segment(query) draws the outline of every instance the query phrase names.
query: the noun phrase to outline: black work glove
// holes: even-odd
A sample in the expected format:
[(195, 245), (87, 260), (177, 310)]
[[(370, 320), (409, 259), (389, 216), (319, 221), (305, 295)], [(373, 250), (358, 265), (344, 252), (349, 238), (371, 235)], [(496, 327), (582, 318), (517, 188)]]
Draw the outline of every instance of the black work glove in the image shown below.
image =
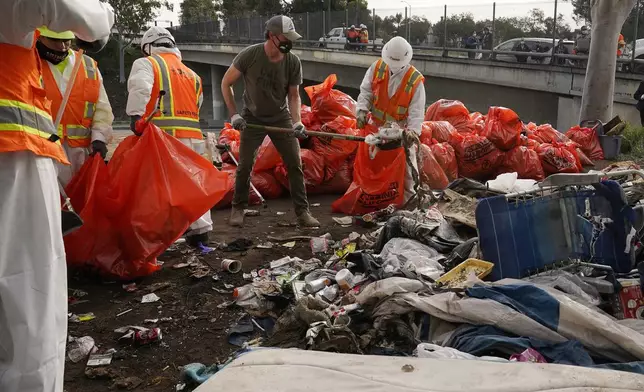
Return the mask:
[(105, 47), (109, 40), (109, 36), (92, 42), (85, 41), (78, 38), (76, 40), (76, 44), (79, 49), (82, 49), (87, 52), (96, 53), (101, 51)]
[(92, 150), (91, 155), (93, 155), (97, 153), (100, 154), (103, 159), (105, 159), (107, 154), (108, 150), (106, 143), (96, 140), (91, 143), (91, 148)]
[(138, 136), (141, 136), (141, 133), (136, 131), (136, 125), (137, 121), (141, 119), (141, 116), (137, 115), (133, 115), (135, 116), (131, 116), (131, 119), (130, 128), (133, 133)]

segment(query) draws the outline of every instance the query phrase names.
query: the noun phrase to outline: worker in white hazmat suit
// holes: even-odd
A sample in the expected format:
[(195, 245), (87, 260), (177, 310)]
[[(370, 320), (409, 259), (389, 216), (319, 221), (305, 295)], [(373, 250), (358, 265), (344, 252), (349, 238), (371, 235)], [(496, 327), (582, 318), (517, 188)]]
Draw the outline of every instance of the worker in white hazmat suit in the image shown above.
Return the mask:
[(111, 6), (98, 0), (32, 0), (28, 1), (0, 0), (0, 93), (0, 392), (62, 392), (67, 334), (67, 284), (65, 254), (62, 236), (60, 195), (56, 176), (55, 161), (66, 162), (66, 156), (57, 137), (49, 107), (41, 82), (41, 70), (36, 46), (37, 28), (45, 25), (56, 31), (72, 30), (79, 39), (78, 44), (81, 48), (100, 47), (107, 42), (114, 18)]
[[(424, 84), (424, 77), (411, 63), (413, 52), (411, 45), (402, 37), (394, 37), (383, 46), (381, 58), (372, 64), (366, 73), (360, 87), (360, 93), (357, 103), (357, 111), (358, 127), (363, 128), (367, 121), (367, 114), (371, 111), (372, 119), (379, 127), (389, 123), (395, 123), (407, 130), (420, 135), (424, 114), (426, 98)], [(405, 201), (409, 200), (414, 194), (414, 184), (411, 167), (408, 167), (406, 172), (405, 187)], [(411, 148), (409, 152), (411, 161), (417, 171), (417, 148)]]
[[(203, 101), (202, 79), (193, 71), (182, 63), (181, 53), (176, 47), (174, 38), (166, 28), (153, 26), (142, 36), (141, 49), (145, 57), (134, 61), (128, 81), (128, 99), (126, 111), (131, 118), (131, 129), (137, 135), (137, 121), (147, 118), (156, 110), (158, 101), (161, 110), (151, 121), (164, 131), (173, 136), (199, 154), (203, 155), (205, 151), (205, 144), (199, 122), (199, 111)], [(211, 212), (207, 211), (204, 215), (191, 225), (186, 235), (189, 245), (194, 246), (208, 243), (208, 234), (212, 229)], [(165, 91), (165, 95), (160, 96), (160, 91)]]
[(103, 79), (96, 62), (86, 54), (81, 57), (79, 52), (71, 49), (74, 32), (55, 32), (45, 27), (38, 29), (40, 36), (36, 45), (41, 61), (44, 86), (48, 99), (52, 102), (51, 107), (52, 117), (56, 118), (58, 113), (76, 61), (82, 61), (81, 67), (76, 76), (69, 100), (66, 105), (57, 134), (60, 139), (71, 165), (57, 164), (59, 179), (64, 187), (80, 169), (89, 154), (100, 154), (105, 160), (107, 153), (107, 144), (112, 140), (112, 125), (114, 118), (109, 100), (103, 83)]

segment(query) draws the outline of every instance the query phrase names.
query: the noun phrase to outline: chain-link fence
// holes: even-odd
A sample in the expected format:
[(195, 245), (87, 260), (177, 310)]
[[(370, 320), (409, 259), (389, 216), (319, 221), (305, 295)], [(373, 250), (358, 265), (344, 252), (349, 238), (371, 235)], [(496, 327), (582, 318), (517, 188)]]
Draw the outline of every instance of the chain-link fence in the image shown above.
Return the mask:
[[(591, 37), (581, 34), (581, 27), (590, 24), (588, 15), (583, 14), (584, 7), (573, 7), (573, 3), (560, 0), (546, 0), (515, 3), (488, 3), (463, 6), (414, 6), (402, 1), (405, 6), (388, 9), (351, 8), (340, 11), (322, 11), (290, 14), (296, 29), (303, 38), (294, 45), (309, 47), (319, 47), (336, 50), (380, 50), (385, 43), (394, 36), (403, 36), (414, 46), (414, 56), (462, 57), (477, 60), (544, 64), (585, 67)], [(271, 16), (253, 16), (228, 18), (173, 27), (173, 32), (178, 42), (221, 42), (247, 44), (264, 41), (265, 23)], [(644, 7), (643, 0), (639, 0), (621, 30), (623, 39), (615, 50), (618, 61), (618, 70), (644, 72), (644, 56), (644, 42), (638, 46), (636, 41), (644, 36)]]

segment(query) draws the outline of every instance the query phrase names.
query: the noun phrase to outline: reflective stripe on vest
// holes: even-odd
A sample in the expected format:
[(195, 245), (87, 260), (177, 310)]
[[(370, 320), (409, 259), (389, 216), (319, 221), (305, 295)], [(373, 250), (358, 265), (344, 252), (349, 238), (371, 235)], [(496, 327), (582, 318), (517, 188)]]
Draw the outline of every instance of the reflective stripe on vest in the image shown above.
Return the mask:
[[(162, 115), (153, 119), (154, 124), (167, 133), (175, 137), (185, 137), (186, 133), (195, 138), (202, 138), (202, 133), (199, 120), (192, 118), (174, 115), (175, 111), (172, 82), (168, 65), (161, 55), (153, 55), (149, 57), (158, 74), (159, 90), (165, 91), (165, 95), (162, 96), (159, 105)], [(197, 103), (202, 90), (201, 79), (194, 73), (194, 86), (196, 99), (195, 103)], [(185, 136), (177, 136), (178, 131)]]
[[(394, 113), (386, 113), (385, 110), (379, 108), (380, 104), (380, 97), (382, 91), (374, 92), (373, 107), (371, 111), (374, 118), (381, 123), (390, 122), (399, 122), (404, 120), (408, 113), (408, 102), (401, 103), (397, 101), (398, 105), (393, 108), (388, 108)], [(419, 82), (423, 80), (423, 75), (413, 67), (405, 73), (398, 90), (390, 97), (386, 99), (400, 99), (400, 91), (411, 98), (413, 96), (414, 88)], [(388, 67), (381, 58), (375, 65), (374, 80), (379, 81), (381, 90), (384, 87), (387, 96), (389, 94), (388, 90), (389, 78), (390, 77)], [(384, 106), (389, 107), (386, 103)]]
[(55, 134), (54, 124), (50, 114), (34, 107), (18, 101), (0, 99), (0, 130), (9, 131), (22, 131), (48, 139)]
[(71, 124), (63, 125), (59, 125), (57, 134), (62, 140), (63, 136), (70, 140), (81, 140), (91, 141), (91, 130), (81, 124)]

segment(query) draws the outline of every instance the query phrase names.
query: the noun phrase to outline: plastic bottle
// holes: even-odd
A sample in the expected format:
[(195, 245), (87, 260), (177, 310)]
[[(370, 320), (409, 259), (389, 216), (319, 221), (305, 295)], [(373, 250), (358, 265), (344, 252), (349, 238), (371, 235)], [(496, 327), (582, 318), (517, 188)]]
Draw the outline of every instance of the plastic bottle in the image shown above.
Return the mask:
[(310, 282), (305, 285), (305, 289), (308, 293), (313, 294), (318, 292), (323, 289), (331, 283), (330, 279), (326, 278), (320, 278)]
[(251, 288), (253, 288), (252, 284), (249, 284), (244, 286), (235, 288), (233, 291), (233, 297), (237, 302), (247, 300), (251, 298), (255, 295)]
[(345, 291), (347, 291), (353, 288), (354, 286), (354, 275), (347, 269), (341, 269), (336, 275), (336, 281), (341, 289)]

